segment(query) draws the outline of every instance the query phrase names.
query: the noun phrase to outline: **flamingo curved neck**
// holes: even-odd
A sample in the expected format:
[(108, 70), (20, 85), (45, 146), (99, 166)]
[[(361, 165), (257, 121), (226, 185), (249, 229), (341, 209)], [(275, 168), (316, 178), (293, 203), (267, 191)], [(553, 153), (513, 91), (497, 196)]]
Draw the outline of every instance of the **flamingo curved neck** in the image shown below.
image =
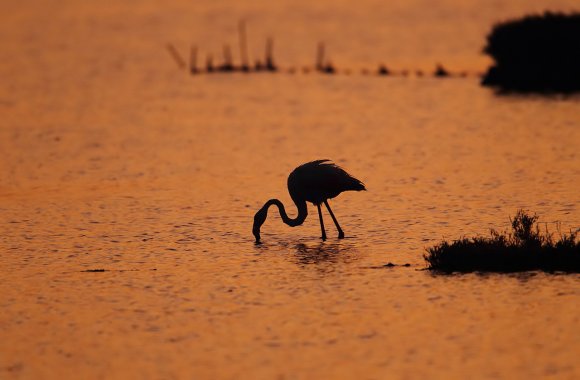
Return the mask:
[(308, 214), (307, 209), (306, 201), (293, 199), (296, 205), (298, 212), (297, 217), (293, 219), (288, 216), (286, 212), (285, 207), (280, 200), (276, 199), (271, 199), (263, 206), (266, 210), (272, 205), (277, 206), (281, 217), (283, 222), (288, 225), (292, 227), (298, 226), (303, 224)]

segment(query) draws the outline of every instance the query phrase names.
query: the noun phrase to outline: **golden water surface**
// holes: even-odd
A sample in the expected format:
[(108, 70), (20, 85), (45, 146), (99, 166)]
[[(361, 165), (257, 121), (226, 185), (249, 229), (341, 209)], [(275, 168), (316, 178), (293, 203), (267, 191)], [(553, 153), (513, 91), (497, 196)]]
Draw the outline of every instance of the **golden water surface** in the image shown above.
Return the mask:
[[(480, 53), (487, 32), (495, 21), (545, 9), (573, 10), (577, 1), (374, 1), (164, 1), (124, 2), (22, 1), (4, 4), (0, 25), (0, 322), (0, 379), (103, 378), (165, 379), (482, 378), (580, 378), (580, 276), (533, 273), (509, 275), (437, 275), (424, 270), (423, 250), (440, 241), (505, 228), (519, 207), (536, 212), (551, 230), (577, 228), (580, 223), (580, 102), (578, 98), (500, 95), (479, 86), (476, 74), (489, 63)], [(299, 163), (329, 157), (365, 183), (369, 191), (344, 193), (330, 203), (348, 238), (339, 241), (329, 216), (325, 215), (329, 239), (322, 243), (315, 207), (303, 226), (289, 229), (272, 210), (262, 230), (263, 246), (253, 245), (252, 216), (268, 198), (277, 197), (296, 215), (286, 188), (286, 177)], [(237, 20), (246, 18), (252, 59), (261, 55), (264, 38), (274, 35), (276, 60), (282, 68), (312, 66), (317, 41), (326, 40), (329, 58), (339, 67), (352, 69), (352, 75), (326, 76), (310, 73), (188, 75), (169, 57), (164, 44), (172, 42), (185, 58), (191, 42), (199, 45), (200, 63), (209, 51), (218, 61), (223, 43), (237, 44)], [(380, 61), (398, 69), (431, 71), (437, 62), (470, 75), (464, 78), (360, 76), (360, 68), (375, 69)], [(411, 266), (383, 267), (389, 262)]]

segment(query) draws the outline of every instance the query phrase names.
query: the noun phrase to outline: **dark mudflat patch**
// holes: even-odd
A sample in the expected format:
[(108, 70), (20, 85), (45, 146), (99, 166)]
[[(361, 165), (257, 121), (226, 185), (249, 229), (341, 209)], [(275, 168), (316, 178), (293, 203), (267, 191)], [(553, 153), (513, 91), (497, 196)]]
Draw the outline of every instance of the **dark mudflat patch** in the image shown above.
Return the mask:
[(372, 269), (382, 269), (386, 268), (405, 267), (411, 267), (411, 264), (407, 263), (403, 264), (395, 264), (391, 262), (389, 262), (383, 265), (371, 266), (365, 268)]
[(82, 270), (79, 272), (86, 273), (93, 273), (112, 272), (126, 272), (147, 271), (154, 271), (158, 270), (156, 268), (148, 269), (108, 269), (99, 268), (95, 269), (90, 269)]
[(480, 237), (463, 238), (450, 242), (444, 241), (428, 249), (424, 256), (430, 270), (450, 273), (455, 272), (510, 272), (533, 271), (580, 273), (580, 242), (577, 237), (580, 230), (561, 235), (555, 240), (553, 234), (540, 232), (536, 214), (531, 216), (521, 210), (512, 219), (512, 232), (500, 233), (492, 229), (489, 237)]

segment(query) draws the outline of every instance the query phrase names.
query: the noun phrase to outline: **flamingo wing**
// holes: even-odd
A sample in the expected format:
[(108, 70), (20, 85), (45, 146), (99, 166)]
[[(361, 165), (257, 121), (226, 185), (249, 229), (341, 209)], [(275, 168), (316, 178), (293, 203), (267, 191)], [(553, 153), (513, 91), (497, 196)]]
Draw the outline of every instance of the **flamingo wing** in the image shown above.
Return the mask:
[(357, 191), (366, 190), (364, 184), (359, 180), (350, 175), (346, 171), (327, 159), (323, 159), (306, 163), (296, 168), (290, 175), (288, 179), (288, 188), (290, 193), (293, 198), (297, 197), (319, 205), (326, 199), (330, 199), (335, 197), (344, 191)]

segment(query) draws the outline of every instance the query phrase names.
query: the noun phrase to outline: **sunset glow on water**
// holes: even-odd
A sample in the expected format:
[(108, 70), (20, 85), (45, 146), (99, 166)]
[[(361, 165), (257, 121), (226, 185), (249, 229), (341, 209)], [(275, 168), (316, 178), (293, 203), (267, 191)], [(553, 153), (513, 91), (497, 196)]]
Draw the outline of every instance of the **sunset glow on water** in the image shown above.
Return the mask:
[[(580, 104), (578, 96), (499, 95), (478, 83), (490, 60), (480, 53), (487, 33), (496, 21), (546, 9), (578, 10), (577, 1), (432, 2), (363, 0), (358, 2), (232, 1), (145, 1), (138, 4), (28, 1), (6, 4), (0, 23), (0, 152), (0, 295), (0, 379), (105, 378), (200, 379), (579, 378), (580, 275), (543, 273), (438, 275), (425, 270), (424, 249), (440, 241), (509, 228), (509, 217), (522, 208), (538, 214), (543, 226), (556, 233), (580, 227)], [(270, 198), (280, 198), (292, 217), (297, 214), (286, 187), (287, 175), (301, 163), (328, 157), (366, 184), (367, 192), (346, 192), (329, 202), (347, 236), (340, 241), (328, 213), (324, 216), (329, 239), (322, 243), (316, 207), (309, 205), (309, 215), (302, 227), (288, 228), (272, 208), (261, 230), (263, 245), (255, 245), (251, 230), (254, 213)], [(165, 49), (170, 42), (187, 58), (191, 44), (198, 44), (201, 66), (208, 52), (219, 62), (223, 43), (230, 43), (237, 63), (237, 22), (246, 19), (251, 60), (261, 57), (266, 37), (273, 37), (279, 73), (189, 75), (178, 68)], [(300, 69), (313, 66), (318, 41), (326, 42), (328, 60), (351, 75), (324, 75)], [(408, 77), (361, 75), (361, 69), (376, 70), (379, 63), (410, 72)], [(437, 63), (467, 76), (441, 79), (430, 75)]]

